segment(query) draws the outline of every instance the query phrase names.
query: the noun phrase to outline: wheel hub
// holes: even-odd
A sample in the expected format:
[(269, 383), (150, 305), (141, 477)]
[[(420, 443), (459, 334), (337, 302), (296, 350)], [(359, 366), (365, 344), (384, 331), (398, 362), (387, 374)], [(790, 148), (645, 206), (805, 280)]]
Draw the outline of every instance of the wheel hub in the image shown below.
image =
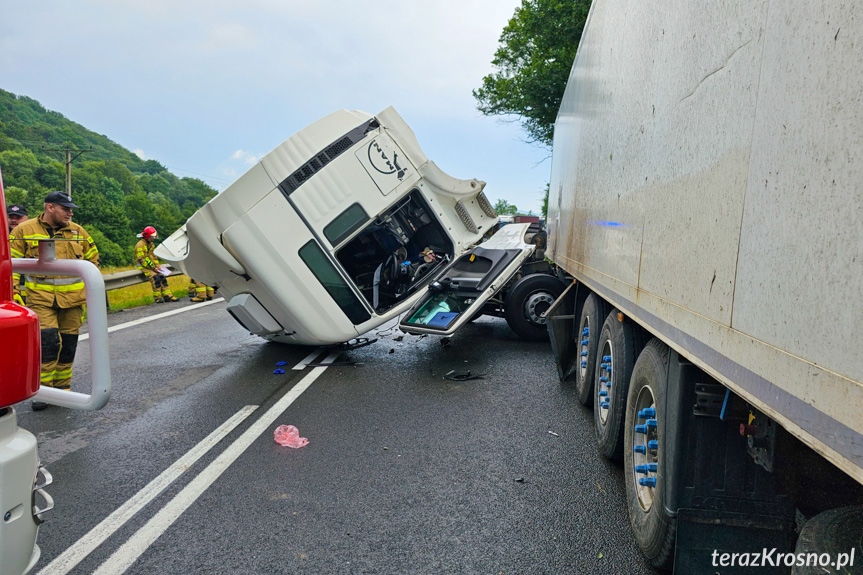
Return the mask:
[(611, 377), (613, 368), (614, 354), (610, 339), (602, 343), (601, 357), (602, 359), (598, 376), (598, 385), (599, 407), (600, 411), (599, 413), (600, 423), (604, 426), (608, 418), (609, 412), (613, 398)]
[(533, 323), (541, 325), (545, 325), (547, 320), (541, 316), (551, 305), (554, 301), (554, 297), (550, 294), (545, 292), (541, 292), (530, 295), (525, 305), (526, 313), (527, 318)]
[(659, 447), (657, 430), (658, 426), (656, 403), (652, 391), (649, 387), (643, 387), (639, 392), (636, 402), (636, 416), (638, 423), (635, 427), (633, 463), (635, 467), (633, 476), (635, 484), (635, 491), (642, 510), (646, 512), (651, 509), (658, 480)]

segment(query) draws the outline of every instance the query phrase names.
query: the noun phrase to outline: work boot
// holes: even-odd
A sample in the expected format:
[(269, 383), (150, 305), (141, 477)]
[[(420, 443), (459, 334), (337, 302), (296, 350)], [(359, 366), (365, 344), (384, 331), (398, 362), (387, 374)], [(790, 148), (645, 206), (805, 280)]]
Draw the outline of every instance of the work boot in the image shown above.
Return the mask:
[(204, 298), (194, 297), (195, 298), (191, 298), (191, 302), (202, 302), (206, 300)]
[(38, 401), (32, 401), (31, 404), (31, 410), (34, 411), (40, 411), (46, 409), (48, 406), (48, 404), (44, 402)]
[(156, 298), (154, 298), (154, 303), (163, 303), (163, 299), (160, 297)]
[(179, 301), (176, 297), (172, 296), (165, 296), (164, 298), (164, 302), (166, 303), (171, 302), (175, 302)]

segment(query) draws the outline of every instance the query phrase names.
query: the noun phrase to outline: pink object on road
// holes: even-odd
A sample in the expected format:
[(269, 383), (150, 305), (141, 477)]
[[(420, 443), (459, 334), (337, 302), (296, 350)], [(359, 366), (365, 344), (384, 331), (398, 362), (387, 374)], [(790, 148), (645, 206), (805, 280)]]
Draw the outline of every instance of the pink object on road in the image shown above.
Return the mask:
[(309, 443), (308, 438), (300, 437), (298, 429), (292, 425), (282, 425), (275, 429), (274, 436), (275, 441), (281, 445), (293, 448), (299, 448), (303, 447)]

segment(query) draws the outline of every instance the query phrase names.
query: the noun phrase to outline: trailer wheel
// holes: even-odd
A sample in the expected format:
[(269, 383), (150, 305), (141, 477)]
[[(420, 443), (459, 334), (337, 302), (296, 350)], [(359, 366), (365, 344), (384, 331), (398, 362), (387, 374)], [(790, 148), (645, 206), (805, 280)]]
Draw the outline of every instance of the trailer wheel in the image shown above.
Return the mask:
[[(863, 557), (863, 506), (850, 506), (823, 512), (810, 519), (802, 528), (796, 545), (795, 554), (812, 555), (818, 565), (795, 565), (791, 570), (792, 575), (830, 574), (857, 575), (863, 573), (863, 561), (853, 565), (849, 564), (849, 554), (855, 549), (857, 557)], [(845, 561), (845, 565), (830, 564)]]
[(664, 502), (664, 486), (660, 484), (667, 475), (664, 442), (665, 385), (667, 378), (669, 354), (667, 346), (654, 337), (640, 353), (634, 365), (627, 398), (624, 432), (624, 468), (627, 503), (630, 520), (636, 541), (651, 566), (661, 569), (669, 569), (673, 561), (676, 530), (676, 520), (666, 514)]
[(582, 306), (576, 336), (578, 343), (580, 367), (575, 371), (575, 386), (577, 398), (583, 405), (588, 406), (593, 405), (594, 385), (594, 378), (599, 335), (606, 317), (606, 303), (594, 293), (589, 293)]
[(604, 457), (615, 460), (620, 460), (623, 453), (625, 411), (630, 380), (636, 359), (637, 350), (636, 341), (636, 330), (632, 323), (626, 318), (619, 319), (616, 308), (609, 314), (604, 323), (598, 341), (598, 351), (595, 362), (594, 400), (595, 404), (594, 417), (599, 450)]
[(517, 282), (509, 292), (504, 303), (504, 316), (511, 329), (523, 339), (539, 341), (548, 339), (546, 320), (542, 315), (561, 294), (565, 288), (564, 283), (552, 275), (538, 273), (526, 276)]

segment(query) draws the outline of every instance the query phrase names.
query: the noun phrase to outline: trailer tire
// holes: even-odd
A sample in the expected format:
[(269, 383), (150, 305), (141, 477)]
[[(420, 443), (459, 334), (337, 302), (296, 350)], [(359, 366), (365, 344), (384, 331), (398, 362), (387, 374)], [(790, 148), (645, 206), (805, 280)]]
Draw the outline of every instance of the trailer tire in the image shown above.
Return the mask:
[(596, 363), (596, 358), (600, 331), (607, 315), (605, 301), (593, 293), (589, 293), (582, 306), (579, 321), (575, 335), (576, 341), (580, 343), (577, 347), (579, 354), (576, 361), (580, 362), (580, 366), (575, 372), (575, 388), (577, 397), (582, 405), (589, 406), (593, 405), (594, 389), (594, 379)]
[(546, 274), (539, 273), (525, 276), (510, 289), (504, 304), (504, 316), (511, 329), (520, 337), (527, 340), (540, 341), (548, 339), (548, 333), (545, 319), (540, 317), (562, 293), (567, 286), (556, 277)]
[[(653, 337), (639, 355), (634, 365), (627, 398), (624, 432), (624, 470), (627, 504), (630, 521), (637, 544), (651, 566), (664, 570), (670, 569), (673, 563), (676, 531), (676, 521), (666, 513), (664, 499), (665, 487), (660, 482), (669, 476), (666, 467), (669, 463), (665, 456), (664, 442), (665, 438), (664, 420), (669, 353), (668, 347), (657, 339)], [(637, 471), (636, 465), (642, 466), (657, 465), (653, 471)], [(644, 409), (656, 411), (651, 414)]]
[(599, 450), (604, 457), (614, 460), (621, 460), (623, 453), (625, 413), (630, 380), (638, 352), (637, 343), (637, 330), (628, 318), (618, 319), (618, 310), (614, 309), (607, 317), (603, 325), (598, 342), (595, 364), (594, 403), (594, 418)]
[[(863, 557), (863, 506), (849, 506), (822, 512), (806, 522), (801, 531), (795, 549), (795, 554), (816, 554), (819, 558), (825, 554), (829, 556), (829, 562), (837, 561), (839, 554), (848, 554), (854, 548), (858, 557)], [(838, 568), (834, 565), (821, 566), (817, 565), (794, 566), (791, 571), (792, 575), (837, 574), (858, 575), (863, 573), (863, 562), (858, 562), (854, 565), (848, 565)]]

